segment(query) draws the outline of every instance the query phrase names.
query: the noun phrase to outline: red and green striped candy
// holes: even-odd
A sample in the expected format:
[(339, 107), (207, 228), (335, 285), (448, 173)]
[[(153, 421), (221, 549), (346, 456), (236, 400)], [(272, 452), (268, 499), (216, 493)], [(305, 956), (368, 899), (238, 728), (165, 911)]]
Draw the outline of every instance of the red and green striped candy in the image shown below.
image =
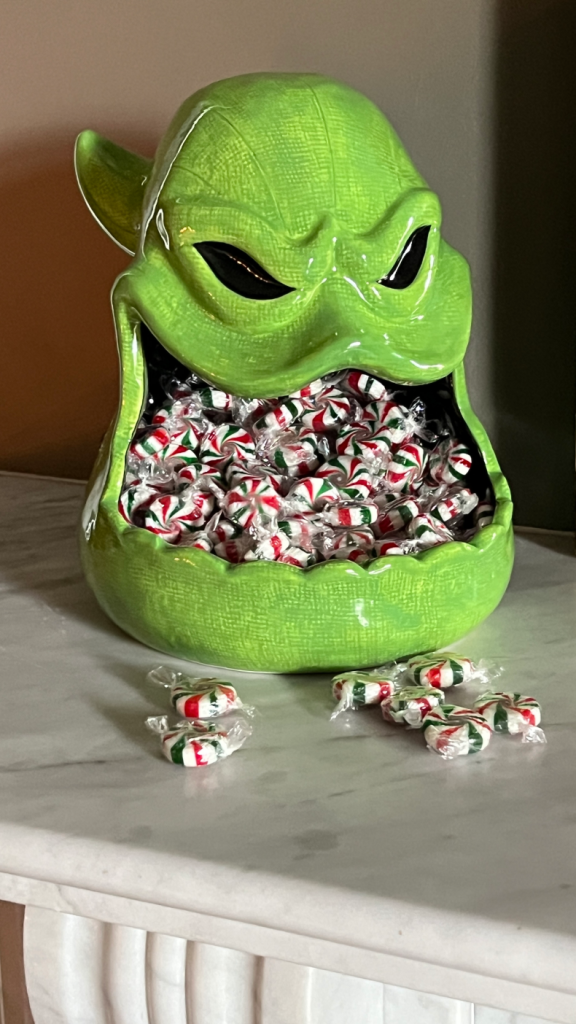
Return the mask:
[(449, 441), (443, 441), (432, 451), (429, 461), (428, 473), (432, 481), (438, 485), (445, 484), (451, 485), (462, 482), (470, 470), (472, 462), (472, 453), (465, 445), (454, 439)]
[(487, 720), (495, 732), (512, 734), (513, 735), (525, 732), (532, 727), (538, 726), (541, 721), (541, 706), (535, 698), (514, 692), (498, 692), (494, 693), (486, 693), (476, 699), (474, 703), (475, 707)]
[(208, 431), (203, 438), (200, 450), (200, 457), (202, 461), (220, 460), (224, 457), (231, 457), (240, 461), (252, 460), (255, 456), (255, 444), (252, 435), (245, 428), (232, 424), (222, 424)]
[(300, 417), (304, 410), (304, 404), (299, 398), (288, 398), (287, 400), (273, 408), (260, 418), (254, 423), (254, 429), (258, 431), (269, 430), (284, 430), (292, 424)]
[(137, 458), (144, 458), (152, 456), (160, 456), (163, 451), (170, 442), (170, 435), (168, 430), (164, 426), (159, 426), (150, 431), (143, 437), (132, 442), (129, 451), (131, 455)]
[(339, 491), (330, 480), (315, 476), (302, 479), (293, 485), (288, 494), (287, 499), (296, 509), (316, 511), (324, 507), (329, 502), (336, 502), (340, 500), (341, 496)]
[(170, 762), (187, 767), (200, 767), (210, 765), (232, 753), (227, 733), (223, 730), (208, 731), (204, 733), (199, 732), (196, 728), (192, 730), (185, 727), (178, 727), (163, 734), (162, 739), (162, 751), (164, 755)]
[(448, 704), (439, 705), (427, 714), (423, 722), (423, 734), (428, 747), (446, 759), (478, 752), (485, 748), (490, 741), (492, 730), (486, 718), (477, 711)]
[(361, 371), (350, 370), (343, 379), (342, 386), (359, 396), (370, 401), (377, 401), (387, 397), (387, 390), (384, 384), (381, 380)]
[(373, 502), (368, 501), (364, 502), (343, 502), (331, 505), (327, 507), (324, 513), (324, 517), (329, 526), (351, 527), (368, 526), (376, 522), (379, 514), (379, 507)]
[(277, 561), (301, 568), (307, 568), (315, 564), (318, 559), (318, 553), (314, 550), (307, 550), (297, 545), (291, 544), (282, 555), (281, 554)]
[(331, 717), (335, 717), (343, 711), (351, 709), (356, 710), (364, 706), (381, 704), (385, 700), (390, 698), (396, 689), (395, 674), (380, 670), (368, 671), (348, 671), (335, 676), (332, 681), (332, 694), (337, 705)]
[(417, 543), (420, 549), (427, 549), (454, 540), (452, 535), (443, 524), (428, 513), (419, 513), (408, 525), (408, 533)]
[(380, 536), (386, 536), (387, 534), (399, 532), (411, 523), (418, 515), (420, 511), (419, 507), (416, 501), (407, 497), (406, 499), (401, 499), (386, 507), (377, 520), (377, 531)]
[(402, 688), (383, 701), (381, 706), (383, 718), (387, 721), (406, 725), (411, 728), (421, 728), (425, 716), (445, 700), (444, 694), (441, 689), (429, 687), (408, 687)]
[(133, 524), (134, 519), (134, 515), (138, 510), (142, 510), (159, 496), (158, 490), (141, 483), (128, 486), (123, 492), (119, 499), (118, 507), (121, 514), (128, 524)]
[(393, 444), (400, 444), (407, 438), (409, 431), (409, 413), (405, 407), (390, 399), (372, 402), (365, 407), (363, 414), (363, 420), (373, 424), (373, 432), (383, 426), (388, 428)]
[(286, 534), (277, 528), (270, 536), (258, 540), (254, 547), (245, 554), (245, 561), (267, 560), (271, 561), (275, 561), (279, 560), (280, 556), (286, 552), (290, 546), (290, 541)]
[(449, 495), (436, 503), (431, 509), (431, 516), (444, 524), (451, 523), (472, 511), (478, 505), (478, 496), (465, 487)]
[(223, 506), (230, 519), (238, 523), (246, 529), (254, 523), (257, 518), (262, 515), (268, 518), (276, 518), (283, 508), (283, 501), (273, 485), (265, 478), (245, 478), (237, 481), (233, 490), (229, 491), (224, 499)]
[(475, 675), (477, 671), (476, 667), (471, 660), (452, 652), (441, 652), (437, 654), (417, 656), (409, 659), (407, 663), (408, 672), (416, 685), (421, 686), (445, 689), (451, 686), (458, 685), (469, 682)]
[(202, 406), (207, 409), (212, 409), (221, 412), (229, 411), (232, 407), (234, 396), (222, 390), (210, 386), (206, 386), (199, 389), (196, 393), (201, 402)]
[(426, 453), (422, 447), (414, 442), (404, 442), (392, 456), (385, 473), (385, 485), (391, 492), (399, 492), (408, 484), (412, 483), (421, 477), (426, 459)]
[(329, 387), (323, 389), (316, 397), (315, 407), (304, 412), (301, 418), (302, 425), (317, 432), (324, 432), (348, 421), (352, 414), (352, 404), (350, 398), (339, 389), (334, 387)]
[(232, 685), (215, 678), (190, 678), (184, 681), (175, 683), (171, 688), (170, 698), (172, 705), (178, 714), (185, 718), (194, 719), (209, 719), (217, 717), (231, 710), (242, 706), (236, 690)]

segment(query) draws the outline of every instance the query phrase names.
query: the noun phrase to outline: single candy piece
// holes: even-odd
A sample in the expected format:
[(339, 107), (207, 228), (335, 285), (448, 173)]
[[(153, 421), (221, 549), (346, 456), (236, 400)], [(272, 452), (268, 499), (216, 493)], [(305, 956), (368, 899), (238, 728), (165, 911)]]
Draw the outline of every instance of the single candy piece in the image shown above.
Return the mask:
[(324, 507), (328, 503), (339, 501), (341, 496), (339, 491), (330, 480), (317, 477), (307, 477), (294, 484), (288, 493), (287, 500), (296, 510), (312, 510), (316, 511)]
[(445, 497), (433, 505), (430, 511), (431, 516), (444, 524), (449, 523), (453, 524), (460, 518), (466, 515), (474, 509), (478, 503), (478, 496), (466, 488), (463, 488)]
[(242, 707), (242, 703), (238, 696), (236, 689), (230, 684), (214, 678), (207, 678), (187, 677), (181, 673), (177, 673), (177, 679), (171, 687), (170, 697), (172, 705), (178, 714), (185, 718), (198, 719), (210, 719), (221, 715), (231, 710)]
[(397, 671), (394, 667), (391, 671), (377, 670), (365, 672), (361, 671), (351, 671), (342, 673), (334, 677), (332, 681), (332, 695), (337, 704), (331, 716), (333, 719), (346, 710), (356, 710), (364, 706), (381, 704), (385, 700), (391, 697), (396, 689)]
[(245, 554), (245, 561), (266, 560), (276, 561), (288, 550), (291, 545), (288, 537), (276, 525), (276, 530), (268, 536), (257, 541), (254, 547)]
[(327, 506), (323, 514), (326, 521), (330, 526), (351, 527), (369, 525), (376, 522), (379, 512), (378, 506), (373, 502), (366, 501), (361, 503), (349, 502), (343, 502)]
[(420, 511), (418, 503), (414, 500), (410, 498), (398, 499), (392, 504), (385, 507), (382, 513), (377, 520), (376, 529), (380, 536), (385, 536), (391, 533), (396, 533), (400, 531), (410, 524), (418, 515)]
[(317, 551), (312, 550), (307, 550), (299, 546), (291, 544), (278, 559), (279, 562), (303, 568), (307, 568), (316, 563), (318, 559)]
[(237, 480), (233, 490), (229, 491), (223, 502), (223, 508), (228, 514), (229, 518), (241, 525), (246, 529), (252, 525), (258, 516), (263, 515), (270, 518), (277, 517), (282, 509), (283, 503), (275, 488), (267, 479), (251, 478)]
[(409, 536), (417, 542), (419, 548), (425, 550), (454, 540), (454, 538), (446, 527), (429, 513), (420, 513), (409, 523), (407, 528)]
[(251, 434), (243, 427), (224, 423), (208, 431), (203, 438), (200, 450), (200, 457), (202, 461), (216, 461), (231, 457), (241, 461), (252, 460), (255, 456), (255, 443)]
[(387, 392), (386, 387), (382, 381), (363, 372), (352, 370), (347, 373), (342, 382), (342, 386), (359, 396), (370, 401), (377, 401), (387, 397)]
[(535, 734), (543, 732), (535, 729), (541, 722), (541, 706), (534, 698), (517, 693), (507, 692), (497, 692), (495, 693), (486, 693), (476, 699), (474, 703), (475, 708), (485, 717), (494, 731), (499, 733), (522, 734), (528, 740), (543, 740)]
[(383, 718), (387, 721), (404, 724), (411, 728), (420, 728), (426, 715), (444, 701), (445, 697), (442, 690), (430, 687), (415, 687), (405, 686), (383, 701), (381, 706)]
[(385, 472), (385, 485), (391, 492), (400, 492), (408, 485), (421, 477), (426, 459), (426, 453), (422, 447), (414, 442), (405, 442), (393, 454)]
[(381, 427), (387, 427), (393, 444), (400, 444), (408, 438), (410, 431), (409, 412), (405, 407), (390, 399), (372, 402), (363, 411), (363, 421), (373, 424), (374, 432)]
[(302, 547), (308, 551), (312, 550), (314, 543), (321, 535), (329, 533), (323, 520), (316, 514), (297, 514), (278, 521), (278, 530), (283, 532), (289, 540), (291, 545)]
[(180, 498), (176, 495), (160, 495), (144, 510), (142, 516), (143, 527), (150, 532), (162, 538), (169, 543), (175, 543), (179, 538), (183, 528), (178, 516), (182, 508)]
[(158, 490), (140, 483), (128, 487), (123, 491), (119, 499), (118, 507), (121, 514), (126, 521), (131, 525), (134, 521), (134, 515), (138, 510), (142, 510), (151, 504), (158, 496)]
[(293, 432), (280, 435), (275, 444), (272, 436), (272, 444), (268, 446), (267, 454), (275, 466), (289, 476), (303, 476), (308, 475), (314, 471), (318, 465), (318, 440), (313, 431), (303, 430), (298, 433)]
[(234, 396), (217, 388), (207, 386), (199, 389), (197, 393), (203, 407), (207, 409), (213, 409), (222, 412), (229, 411), (232, 407)]
[(323, 547), (323, 552), (327, 558), (332, 552), (338, 552), (345, 548), (359, 548), (366, 552), (371, 553), (374, 546), (375, 540), (373, 533), (369, 528), (358, 529), (346, 529), (339, 531), (331, 538), (327, 542)]
[(304, 410), (304, 404), (300, 399), (294, 398), (288, 398), (282, 403), (273, 408), (254, 423), (254, 429), (258, 431), (271, 430), (284, 430), (297, 420), (301, 415)]
[(160, 425), (139, 439), (132, 442), (129, 450), (131, 455), (137, 458), (144, 458), (148, 456), (157, 456), (166, 448), (170, 441), (170, 435), (167, 429)]
[(423, 734), (428, 747), (446, 759), (477, 752), (485, 748), (490, 741), (492, 730), (486, 718), (477, 711), (447, 704), (439, 705), (427, 714), (423, 722)]
[(321, 391), (316, 397), (315, 407), (304, 412), (301, 418), (302, 425), (314, 431), (322, 433), (335, 427), (349, 420), (353, 412), (352, 403), (349, 397), (337, 388), (329, 387)]
[(418, 686), (432, 687), (445, 689), (451, 686), (467, 683), (478, 677), (483, 678), (483, 668), (477, 666), (469, 659), (452, 652), (440, 652), (436, 654), (417, 656), (409, 659), (407, 663), (407, 670), (414, 683)]
[(226, 727), (210, 722), (197, 721), (186, 723), (179, 723), (171, 729), (165, 716), (147, 718), (146, 725), (154, 732), (161, 737), (162, 751), (168, 761), (187, 767), (202, 767), (213, 763), (230, 755), (241, 747), (253, 730), (247, 720), (238, 717), (226, 723)]
[(206, 525), (206, 532), (213, 544), (224, 542), (237, 537), (242, 533), (242, 527), (237, 523), (233, 522), (225, 517), (223, 511), (217, 511), (211, 518)]
[(317, 477), (331, 480), (333, 484), (339, 488), (344, 496), (353, 501), (358, 500), (362, 501), (368, 498), (374, 489), (374, 477), (369, 467), (360, 459), (354, 456), (336, 456), (326, 461), (316, 472)]
[(290, 394), (289, 398), (300, 400), (306, 409), (314, 407), (316, 396), (324, 390), (326, 385), (323, 378), (318, 378), (299, 390)]
[(428, 468), (428, 475), (433, 482), (438, 485), (445, 484), (450, 485), (462, 482), (469, 471), (472, 463), (472, 454), (468, 448), (455, 439), (442, 441), (434, 450), (430, 456)]

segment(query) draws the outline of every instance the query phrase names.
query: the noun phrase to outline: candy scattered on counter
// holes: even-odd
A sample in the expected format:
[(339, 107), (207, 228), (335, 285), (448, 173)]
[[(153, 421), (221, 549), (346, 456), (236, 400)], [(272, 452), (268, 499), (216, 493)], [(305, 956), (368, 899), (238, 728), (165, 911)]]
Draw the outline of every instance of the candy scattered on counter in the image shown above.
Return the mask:
[(539, 726), (541, 721), (541, 706), (534, 698), (511, 692), (500, 692), (492, 693), (488, 692), (476, 699), (474, 703), (475, 708), (486, 718), (494, 732), (516, 735), (521, 734), (523, 742), (533, 742), (546, 743), (546, 738), (544, 732)]
[(356, 710), (365, 706), (379, 704), (385, 721), (421, 731), (427, 746), (447, 760), (486, 749), (493, 733), (521, 735), (524, 743), (547, 743), (541, 724), (541, 707), (534, 698), (514, 692), (484, 692), (472, 701), (473, 707), (467, 708), (446, 702), (446, 690), (457, 686), (465, 689), (467, 684), (490, 684), (501, 674), (502, 668), (483, 661), (477, 663), (454, 652), (442, 651), (392, 662), (370, 671), (348, 671), (335, 676), (332, 681), (332, 695), (337, 704), (330, 718), (337, 718), (343, 711)]
[[(358, 370), (346, 370), (317, 379), (295, 393), (272, 400), (237, 398), (193, 376), (164, 382), (166, 402), (147, 411), (129, 448), (119, 510), (127, 523), (147, 530), (170, 544), (211, 553), (232, 563), (268, 559), (304, 568), (328, 559), (346, 559), (361, 563), (386, 555), (414, 554), (454, 540), (470, 540), (478, 530), (492, 523), (493, 509), (490, 492), (480, 498), (466, 483), (473, 459), (471, 451), (452, 434), (448, 425), (428, 421), (424, 402), (417, 397), (408, 408), (401, 399), (405, 392)], [(351, 535), (357, 527), (363, 528), (361, 537)]]
[(241, 720), (232, 721), (217, 727), (215, 723), (192, 721), (178, 722), (175, 727), (170, 727), (166, 716), (157, 716), (146, 719), (146, 725), (161, 738), (162, 753), (170, 762), (188, 767), (200, 767), (212, 764), (221, 759), (228, 757), (242, 746), (251, 733), (251, 728), (248, 722)]
[(486, 747), (491, 740), (492, 728), (482, 714), (476, 711), (449, 704), (439, 705), (427, 713), (422, 724), (424, 738), (429, 748), (447, 759), (478, 752)]
[(170, 690), (170, 701), (174, 710), (184, 718), (173, 726), (166, 715), (146, 718), (146, 726), (160, 737), (164, 756), (173, 763), (191, 767), (205, 766), (229, 756), (241, 747), (253, 731), (251, 719), (256, 711), (253, 707), (244, 705), (233, 686), (219, 679), (190, 676), (162, 665), (150, 671), (146, 676), (147, 680)]

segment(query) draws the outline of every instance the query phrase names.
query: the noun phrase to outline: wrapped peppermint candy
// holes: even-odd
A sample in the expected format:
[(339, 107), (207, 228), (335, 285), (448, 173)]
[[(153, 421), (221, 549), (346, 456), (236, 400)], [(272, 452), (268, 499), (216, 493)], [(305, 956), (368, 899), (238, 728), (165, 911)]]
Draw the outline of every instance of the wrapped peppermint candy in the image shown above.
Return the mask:
[(341, 382), (342, 387), (366, 402), (379, 401), (390, 397), (388, 393), (385, 385), (381, 380), (361, 371), (351, 370), (346, 373)]
[(490, 666), (484, 661), (477, 663), (456, 653), (448, 651), (442, 651), (427, 655), (420, 655), (410, 658), (407, 662), (407, 673), (416, 686), (434, 687), (445, 689), (451, 686), (469, 683), (473, 681), (485, 684), (489, 682), (499, 674), (500, 670)]
[(179, 541), (179, 548), (195, 548), (210, 553), (214, 551), (214, 543), (208, 535), (206, 531), (202, 530), (181, 534)]
[(318, 466), (320, 458), (320, 443), (316, 434), (312, 430), (303, 429), (288, 431), (280, 434), (268, 433), (264, 438), (260, 440), (257, 449), (258, 453), (289, 477), (293, 477), (310, 475)]
[(513, 692), (488, 692), (477, 698), (474, 703), (475, 708), (486, 718), (494, 732), (516, 735), (521, 734), (523, 742), (535, 742), (546, 743), (546, 738), (542, 729), (538, 727), (541, 721), (541, 706), (534, 698)]
[(478, 752), (486, 747), (490, 741), (492, 730), (486, 718), (477, 711), (448, 704), (439, 705), (427, 714), (422, 725), (424, 737), (429, 748), (447, 759)]
[(302, 388), (290, 394), (289, 398), (301, 401), (306, 409), (315, 407), (317, 397), (326, 387), (325, 379), (319, 378)]
[(346, 710), (355, 710), (368, 705), (376, 705), (391, 697), (395, 691), (400, 674), (396, 666), (392, 666), (368, 671), (348, 671), (335, 676), (332, 681), (332, 695), (337, 704), (330, 718), (334, 719)]
[(276, 559), (280, 562), (301, 568), (308, 568), (316, 563), (319, 557), (317, 551), (313, 549), (306, 549), (295, 545), (291, 545)]
[(434, 503), (430, 510), (431, 516), (445, 525), (449, 523), (452, 526), (461, 518), (471, 512), (478, 504), (478, 496), (465, 487), (448, 494), (440, 500)]
[(291, 546), (303, 547), (307, 552), (312, 550), (321, 537), (331, 535), (332, 532), (319, 514), (310, 513), (306, 514), (296, 514), (278, 521), (278, 530), (283, 532), (288, 539)]
[(128, 487), (124, 490), (120, 496), (118, 506), (119, 510), (126, 522), (132, 523), (137, 512), (143, 510), (153, 502), (160, 495), (157, 489), (139, 483)]
[(301, 417), (300, 421), (302, 425), (318, 433), (322, 433), (348, 421), (353, 417), (355, 409), (349, 397), (336, 387), (329, 387), (324, 389), (317, 394), (314, 408), (305, 411)]
[(405, 686), (382, 701), (381, 708), (383, 717), (386, 721), (403, 724), (411, 728), (420, 728), (427, 714), (444, 702), (445, 698), (443, 691), (432, 687), (415, 687)]
[(470, 470), (472, 462), (472, 454), (468, 448), (455, 439), (445, 439), (439, 443), (430, 456), (428, 466), (428, 475), (433, 482), (438, 485), (444, 484), (451, 485), (462, 482)]
[(294, 484), (287, 495), (287, 506), (292, 508), (296, 511), (317, 511), (321, 509), (328, 503), (338, 502), (341, 498), (340, 492), (329, 479), (317, 477), (307, 477)]
[(248, 533), (242, 532), (240, 536), (214, 545), (214, 553), (219, 557), (234, 564), (237, 564), (245, 561), (246, 556), (254, 546), (254, 540)]
[(234, 489), (228, 492), (224, 499), (222, 506), (230, 519), (245, 528), (249, 528), (254, 522), (257, 516), (263, 515), (269, 518), (277, 517), (283, 508), (283, 502), (272, 483), (268, 480), (256, 477), (250, 478), (246, 477), (235, 482)]
[(378, 521), (379, 507), (373, 502), (368, 501), (360, 502), (345, 501), (327, 505), (323, 513), (324, 520), (332, 527), (351, 527), (368, 526)]
[(406, 527), (410, 525), (419, 514), (420, 511), (418, 503), (413, 499), (407, 497), (401, 498), (385, 506), (376, 523), (376, 531), (380, 537), (384, 537), (389, 534), (399, 532)]
[(385, 484), (387, 489), (392, 492), (400, 492), (408, 486), (421, 478), (426, 460), (427, 454), (421, 446), (414, 442), (409, 441), (403, 443), (394, 453), (386, 468), (385, 477)]
[(195, 719), (209, 719), (243, 707), (236, 690), (232, 685), (220, 679), (191, 676), (163, 665), (159, 665), (147, 674), (146, 680), (170, 690), (170, 701), (176, 712), (183, 717)]
[(409, 537), (415, 541), (420, 550), (425, 550), (446, 543), (452, 542), (454, 538), (448, 529), (438, 520), (428, 513), (419, 513), (408, 525), (407, 530)]
[(415, 549), (414, 542), (400, 537), (394, 538), (389, 534), (385, 539), (377, 539), (373, 548), (375, 557), (380, 557), (392, 555), (402, 555), (415, 553)]
[(159, 457), (170, 441), (170, 433), (164, 426), (158, 426), (148, 432), (140, 438), (132, 442), (129, 450), (129, 454), (137, 459), (141, 459), (149, 457)]
[(359, 501), (366, 500), (374, 489), (374, 477), (369, 467), (360, 459), (354, 456), (344, 456), (335, 456), (327, 461), (316, 471), (316, 476), (322, 479), (330, 479), (333, 484), (338, 487), (344, 497), (352, 501)]
[(224, 423), (209, 430), (203, 437), (200, 449), (200, 457), (202, 461), (220, 463), (224, 460), (231, 458), (242, 461), (252, 461), (255, 456), (255, 443), (251, 433), (244, 428), (231, 424)]
[(288, 398), (283, 402), (264, 414), (261, 418), (256, 420), (254, 424), (254, 428), (256, 432), (269, 430), (274, 431), (282, 431), (291, 426), (300, 417), (304, 410), (304, 404), (300, 399), (294, 398)]
[(326, 559), (347, 559), (361, 564), (371, 558), (374, 547), (375, 539), (371, 530), (366, 527), (362, 529), (339, 530), (331, 537), (323, 538), (320, 547), (322, 553)]
[(146, 719), (146, 724), (151, 731), (160, 736), (163, 755), (171, 762), (186, 767), (203, 767), (229, 756), (242, 747), (252, 732), (252, 727), (249, 721), (240, 717), (227, 719), (221, 724), (197, 721), (177, 723), (174, 727), (170, 727), (167, 716), (153, 716)]
[(206, 524), (206, 532), (213, 545), (214, 544), (225, 542), (238, 537), (242, 532), (242, 527), (236, 522), (227, 519), (222, 511), (217, 511)]
[(211, 410), (215, 410), (219, 412), (226, 412), (231, 410), (234, 402), (234, 396), (222, 390), (208, 385), (200, 388), (197, 393), (198, 398), (201, 404), (203, 409)]

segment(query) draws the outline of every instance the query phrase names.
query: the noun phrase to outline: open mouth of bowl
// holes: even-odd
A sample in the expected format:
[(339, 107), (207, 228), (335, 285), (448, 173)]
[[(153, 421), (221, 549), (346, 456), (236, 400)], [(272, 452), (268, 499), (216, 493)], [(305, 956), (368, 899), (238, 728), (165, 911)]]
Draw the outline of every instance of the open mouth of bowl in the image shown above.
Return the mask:
[(352, 368), (341, 369), (288, 395), (264, 400), (240, 398), (201, 379), (168, 352), (143, 322), (139, 328), (147, 371), (147, 391), (141, 418), (128, 449), (119, 510), (128, 524), (161, 537), (168, 545), (199, 548), (231, 563), (270, 559), (306, 568), (331, 559), (347, 559), (364, 565), (375, 558), (412, 554), (455, 541), (469, 541), (493, 519), (494, 495), (482, 453), (457, 405), (451, 376), (420, 387), (399, 385)]

